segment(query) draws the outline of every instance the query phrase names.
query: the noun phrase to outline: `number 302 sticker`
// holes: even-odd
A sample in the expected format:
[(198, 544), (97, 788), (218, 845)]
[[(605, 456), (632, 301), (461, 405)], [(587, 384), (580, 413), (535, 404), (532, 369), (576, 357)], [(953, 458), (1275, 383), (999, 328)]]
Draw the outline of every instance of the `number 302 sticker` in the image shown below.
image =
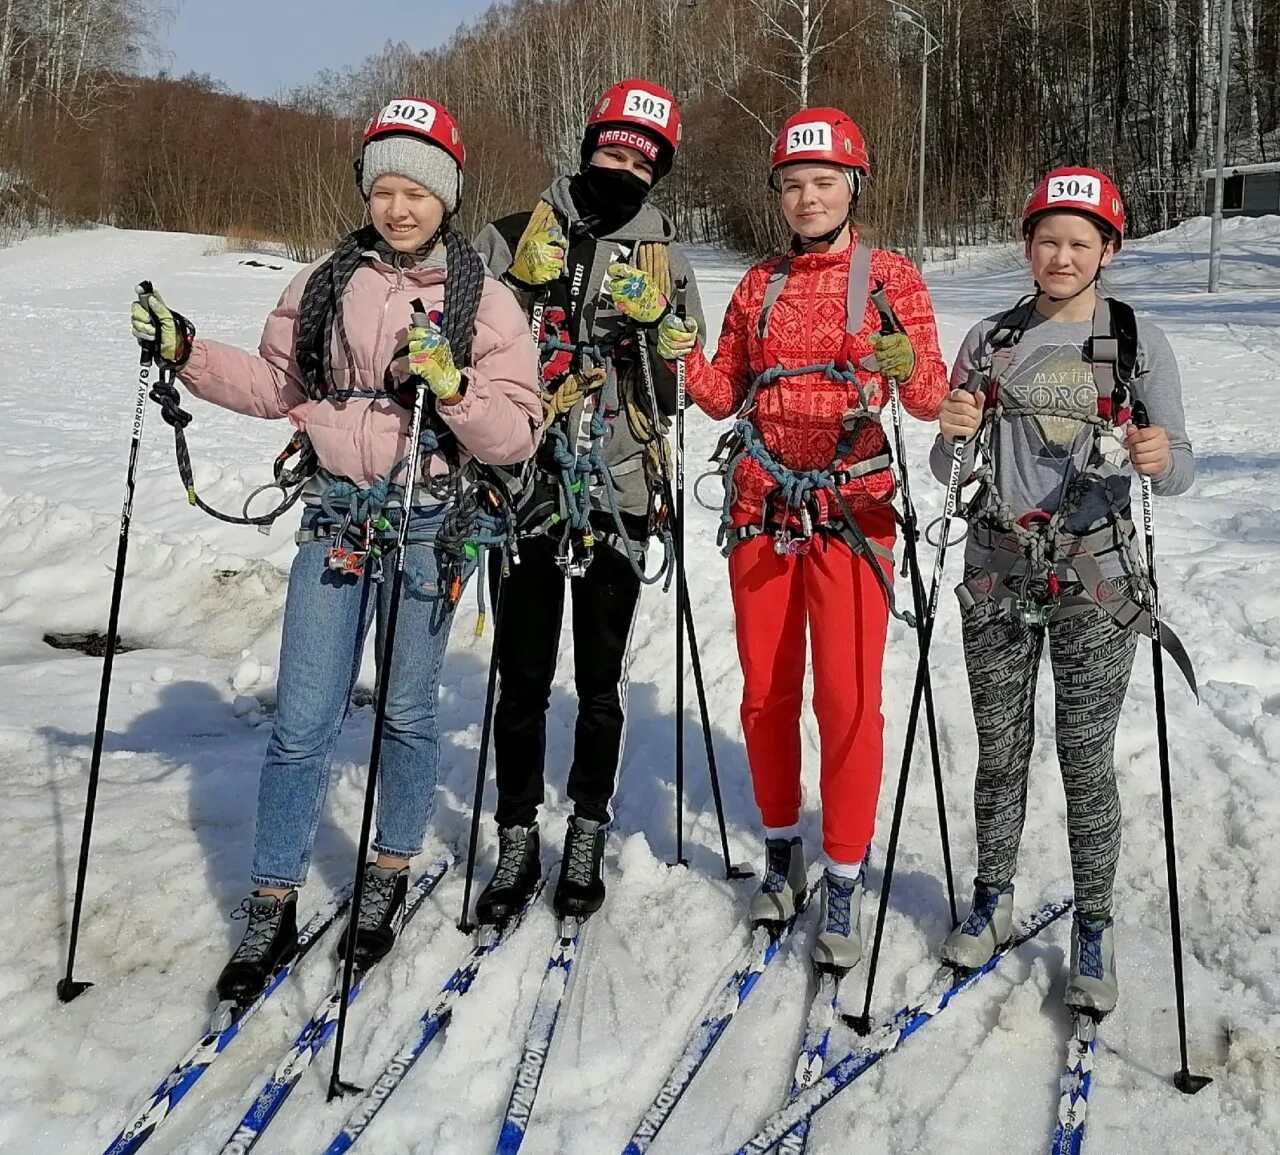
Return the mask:
[(1048, 189), (1047, 202), (1051, 204), (1060, 201), (1067, 201), (1088, 203), (1096, 206), (1100, 204), (1100, 185), (1096, 178), (1083, 174), (1067, 174), (1050, 180)]
[(830, 151), (832, 147), (830, 125), (823, 122), (810, 122), (793, 126), (788, 132), (786, 143), (786, 154), (790, 155), (797, 152)]
[(430, 131), (435, 123), (436, 111), (434, 107), (421, 101), (411, 100), (401, 100), (388, 105), (381, 117), (381, 124), (401, 123), (425, 129)]
[(671, 111), (671, 102), (642, 90), (628, 90), (625, 97), (624, 110), (625, 115), (649, 121), (662, 127), (668, 127)]

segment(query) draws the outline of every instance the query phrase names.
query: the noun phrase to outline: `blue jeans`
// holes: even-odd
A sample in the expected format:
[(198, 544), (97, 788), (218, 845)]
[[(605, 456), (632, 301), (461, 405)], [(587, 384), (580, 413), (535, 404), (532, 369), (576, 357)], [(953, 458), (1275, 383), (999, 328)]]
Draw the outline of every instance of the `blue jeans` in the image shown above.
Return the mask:
[[(260, 777), (252, 881), (258, 887), (297, 887), (305, 880), (327, 788), (332, 753), (348, 711), (367, 632), (377, 613), (379, 655), (390, 601), (392, 565), (385, 565), (385, 580), (336, 573), (326, 567), (331, 540), (321, 539), (301, 543), (290, 573), (282, 635), (275, 720)], [(405, 859), (420, 853), (424, 834), (433, 811), (439, 764), (437, 705), (439, 679), (453, 617), (447, 588), (439, 588), (442, 556), (429, 544), (410, 544), (406, 557), (406, 577), (397, 626), (380, 759), (375, 851)], [(415, 511), (410, 524), (411, 539), (431, 539), (444, 518), (444, 506)], [(308, 509), (301, 524), (304, 531), (315, 528), (320, 512)], [(411, 591), (410, 575), (424, 580)]]

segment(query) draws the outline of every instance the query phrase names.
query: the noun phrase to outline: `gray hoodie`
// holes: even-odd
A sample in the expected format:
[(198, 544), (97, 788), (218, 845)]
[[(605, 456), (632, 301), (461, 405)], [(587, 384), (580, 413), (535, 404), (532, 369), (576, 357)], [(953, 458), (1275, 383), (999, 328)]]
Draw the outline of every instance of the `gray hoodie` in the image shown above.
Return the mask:
[[(559, 176), (542, 195), (565, 224), (571, 245), (566, 268), (572, 267), (582, 245), (592, 245), (581, 281), (585, 297), (574, 339), (585, 344), (615, 339), (620, 332), (639, 328), (617, 311), (606, 290), (608, 266), (616, 260), (632, 261), (637, 245), (644, 243), (667, 244), (677, 313), (697, 320), (700, 334), (706, 329), (694, 273), (684, 253), (674, 244), (675, 228), (667, 216), (646, 202), (634, 218), (613, 232), (593, 237), (581, 219), (569, 191), (570, 176)], [(649, 488), (644, 475), (644, 446), (634, 435), (622, 405), (623, 393), (630, 389), (646, 413), (650, 410), (645, 384), (634, 362), (615, 363), (601, 399), (609, 411), (618, 411), (605, 438), (603, 457), (616, 484), (619, 509), (635, 518), (645, 518), (649, 510)], [(530, 215), (524, 211), (486, 225), (473, 243), (493, 275), (501, 280), (510, 268), (516, 246)], [(660, 414), (660, 424), (665, 433), (677, 405), (674, 372), (656, 353), (656, 329), (644, 328)], [(528, 315), (532, 312), (535, 295), (508, 280)], [(609, 502), (598, 486), (592, 492), (592, 508), (607, 511)], [(579, 430), (583, 407), (581, 403), (568, 415), (568, 429)]]

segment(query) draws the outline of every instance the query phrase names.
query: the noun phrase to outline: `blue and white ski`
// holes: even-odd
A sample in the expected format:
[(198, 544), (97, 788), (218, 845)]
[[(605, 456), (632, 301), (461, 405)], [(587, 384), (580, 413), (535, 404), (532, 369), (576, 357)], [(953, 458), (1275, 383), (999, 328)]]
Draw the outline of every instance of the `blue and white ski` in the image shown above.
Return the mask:
[(1060, 1082), (1060, 1095), (1055, 1133), (1051, 1149), (1052, 1155), (1080, 1155), (1083, 1149), (1096, 1043), (1096, 1022), (1086, 1015), (1074, 1014), (1071, 1038), (1068, 1043), (1067, 1056)]
[(761, 925), (753, 928), (751, 940), (738, 956), (728, 978), (710, 1001), (694, 1031), (690, 1035), (680, 1056), (642, 1117), (624, 1151), (624, 1155), (643, 1155), (649, 1148), (718, 1041), (792, 931), (802, 911), (779, 928)]
[[(839, 988), (842, 976), (830, 971), (819, 971), (817, 989), (811, 1002), (804, 1036), (788, 1100), (792, 1101), (820, 1078), (825, 1069), (831, 1033), (838, 1011)], [(785, 1155), (805, 1155), (811, 1120), (806, 1118), (782, 1138), (777, 1149)]]
[[(243, 1155), (255, 1146), (305, 1072), (336, 1031), (342, 996), (342, 984), (340, 976), (332, 990), (314, 1012), (255, 1099), (232, 1135), (222, 1147), (222, 1155)], [(399, 937), (443, 877), (450, 865), (450, 859), (442, 856), (409, 888)], [(356, 1000), (368, 975), (374, 968), (357, 972), (348, 997), (348, 1007)]]
[(145, 1144), (237, 1036), (246, 1023), (278, 989), (346, 908), (350, 897), (349, 890), (331, 897), (299, 930), (298, 951), (291, 961), (276, 969), (262, 993), (253, 1001), (238, 1011), (221, 1003), (206, 1033), (172, 1069), (143, 1106), (122, 1129), (103, 1155), (131, 1155)]
[(1009, 952), (1028, 941), (1065, 914), (1072, 907), (1071, 899), (1047, 904), (1019, 926), (1008, 944), (996, 952), (983, 967), (961, 975), (947, 968), (941, 970), (922, 999), (900, 1009), (883, 1025), (871, 1033), (860, 1047), (844, 1056), (790, 1104), (774, 1114), (750, 1140), (738, 1149), (736, 1155), (762, 1155), (859, 1077), (935, 1018), (958, 996), (992, 971)]
[(537, 1000), (524, 1041), (521, 1060), (510, 1096), (496, 1149), (496, 1155), (515, 1155), (523, 1143), (572, 971), (583, 926), (583, 920), (571, 918), (562, 922), (541, 983)]
[(501, 928), (481, 928), (481, 933), (463, 961), (446, 982), (439, 995), (420, 1020), (410, 1040), (400, 1049), (366, 1091), (338, 1134), (326, 1148), (325, 1155), (340, 1155), (354, 1145), (416, 1062), (449, 1022), (456, 1004), (471, 988), (485, 959), (511, 937), (541, 893), (543, 886), (541, 881), (523, 908)]

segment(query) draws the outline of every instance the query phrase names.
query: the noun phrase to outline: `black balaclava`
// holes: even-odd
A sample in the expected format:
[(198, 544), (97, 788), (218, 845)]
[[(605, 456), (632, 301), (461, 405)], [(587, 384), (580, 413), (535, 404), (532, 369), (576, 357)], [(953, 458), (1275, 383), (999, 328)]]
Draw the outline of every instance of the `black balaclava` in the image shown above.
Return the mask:
[(570, 179), (569, 190), (574, 203), (583, 221), (592, 231), (611, 232), (635, 217), (643, 205), (651, 189), (650, 185), (640, 177), (630, 171), (587, 164)]

